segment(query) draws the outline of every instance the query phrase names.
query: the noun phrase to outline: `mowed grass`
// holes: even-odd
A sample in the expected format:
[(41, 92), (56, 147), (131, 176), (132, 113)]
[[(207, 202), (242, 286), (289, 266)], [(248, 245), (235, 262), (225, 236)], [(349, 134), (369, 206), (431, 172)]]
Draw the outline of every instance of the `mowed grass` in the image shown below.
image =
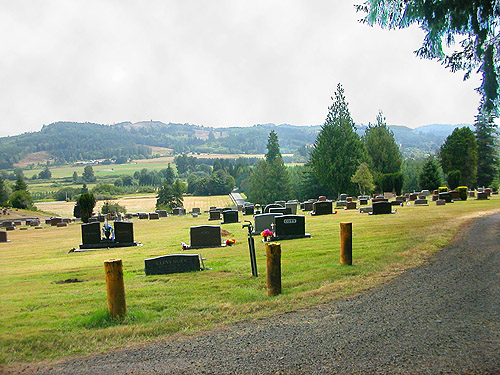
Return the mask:
[[(340, 211), (335, 215), (313, 217), (306, 214), (306, 230), (313, 238), (282, 241), (282, 296), (266, 297), (265, 245), (255, 236), (259, 278), (252, 277), (247, 244), (246, 229), (241, 229), (241, 223), (222, 225), (230, 234), (223, 237), (237, 239), (233, 247), (188, 250), (183, 253), (201, 253), (211, 270), (180, 274), (144, 276), (144, 259), (164, 255), (181, 253), (181, 241), (189, 242), (189, 226), (217, 223), (207, 220), (207, 215), (163, 218), (158, 221), (136, 220), (134, 224), (135, 239), (142, 242), (143, 246), (76, 253), (67, 253), (81, 242), (80, 224), (72, 224), (66, 228), (46, 227), (46, 229), (8, 232), (9, 243), (1, 243), (0, 284), (1, 307), (0, 322), (0, 361), (3, 365), (80, 355), (165, 339), (171, 335), (192, 333), (240, 320), (266, 317), (352, 295), (381, 283), (408, 268), (422, 263), (425, 258), (447, 244), (464, 230), (469, 219), (492, 212), (500, 212), (500, 199), (497, 195), (490, 200), (458, 202), (444, 206), (399, 207), (395, 215), (370, 216), (353, 211)], [(117, 257), (123, 261), (128, 315), (123, 321), (112, 321), (107, 314), (106, 290), (103, 261)], [(353, 222), (353, 266), (339, 266), (339, 222)], [(75, 283), (59, 283), (74, 278), (83, 281)]]

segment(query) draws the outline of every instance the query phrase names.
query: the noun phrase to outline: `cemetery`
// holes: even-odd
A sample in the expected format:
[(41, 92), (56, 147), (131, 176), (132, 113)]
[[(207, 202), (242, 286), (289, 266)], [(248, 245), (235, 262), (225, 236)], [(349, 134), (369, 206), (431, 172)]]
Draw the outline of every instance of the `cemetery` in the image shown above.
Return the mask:
[[(45, 342), (41, 350), (11, 350), (0, 353), (2, 362), (29, 361), (100, 351), (134, 342), (118, 334), (134, 325), (135, 336), (147, 340), (186, 330), (202, 331), (209, 324), (223, 324), (234, 320), (270, 316), (276, 313), (313, 305), (326, 299), (359, 292), (380, 282), (372, 275), (415, 266), (439, 248), (439, 244), (448, 243), (468, 218), (481, 212), (500, 212), (500, 196), (494, 195), (486, 196), (479, 194), (480, 198), (448, 204), (445, 199), (413, 209), (421, 198), (417, 197), (409, 206), (402, 200), (403, 206), (391, 205), (397, 198), (369, 199), (360, 207), (361, 199), (345, 200), (346, 207), (358, 207), (339, 211), (336, 215), (310, 215), (320, 205), (334, 202), (312, 199), (308, 202), (294, 202), (296, 214), (268, 213), (241, 216), (256, 226), (252, 233), (255, 239), (255, 265), (249, 257), (248, 232), (239, 220), (245, 206), (238, 212), (230, 205), (210, 210), (202, 208), (198, 217), (183, 214), (167, 215), (157, 212), (159, 219), (150, 219), (151, 208), (136, 209), (135, 212), (147, 212), (148, 220), (132, 214), (127, 221), (108, 221), (114, 232), (106, 238), (100, 218), (95, 222), (83, 225), (79, 222), (60, 228), (42, 220), (41, 231), (23, 223), (27, 230), (1, 230), (0, 245), (3, 260), (0, 264), (0, 289), (3, 307), (1, 340), (13, 347), (28, 347), (30, 342)], [(109, 259), (122, 259), (128, 317), (119, 322), (107, 321), (105, 276), (102, 263)], [(274, 232), (271, 241), (281, 242), (282, 294), (278, 299), (267, 297), (265, 276), (266, 262), (265, 244), (261, 240), (261, 232), (266, 229)], [(352, 222), (352, 268), (339, 263), (340, 240), (339, 225), (344, 222)], [(101, 251), (68, 252), (81, 242), (84, 246), (102, 245)], [(138, 239), (144, 246), (121, 247)], [(236, 240), (232, 246), (222, 246), (227, 238)], [(373, 215), (360, 214), (360, 210), (373, 210)], [(180, 245), (189, 241), (189, 247), (184, 251)], [(61, 281), (75, 279), (81, 282), (69, 283)], [(251, 276), (258, 269), (258, 276)]]

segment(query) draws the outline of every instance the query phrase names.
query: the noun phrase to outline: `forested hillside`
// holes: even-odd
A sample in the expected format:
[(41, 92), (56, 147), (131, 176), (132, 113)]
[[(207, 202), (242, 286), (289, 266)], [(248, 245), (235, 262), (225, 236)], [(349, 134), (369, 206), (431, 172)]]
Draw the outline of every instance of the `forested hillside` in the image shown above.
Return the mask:
[[(149, 121), (147, 122), (132, 123), (126, 122), (113, 125), (104, 125), (88, 123), (59, 122), (43, 126), (40, 131), (0, 138), (0, 169), (12, 168), (14, 164), (29, 154), (42, 151), (46, 152), (55, 164), (71, 163), (79, 160), (102, 159), (114, 159), (123, 160), (144, 158), (152, 155), (151, 146), (165, 147), (173, 149), (174, 153), (195, 152), (261, 154), (265, 152), (267, 138), (270, 131), (274, 129), (279, 138), (282, 153), (304, 154), (304, 146), (313, 144), (321, 126), (300, 126), (267, 124), (244, 127), (213, 128), (186, 124), (178, 124)], [(404, 156), (409, 157), (419, 157), (435, 151), (456, 126), (448, 125), (432, 125), (434, 126), (412, 129), (402, 126), (394, 126), (390, 127)], [(367, 127), (359, 126), (358, 132), (361, 136)]]

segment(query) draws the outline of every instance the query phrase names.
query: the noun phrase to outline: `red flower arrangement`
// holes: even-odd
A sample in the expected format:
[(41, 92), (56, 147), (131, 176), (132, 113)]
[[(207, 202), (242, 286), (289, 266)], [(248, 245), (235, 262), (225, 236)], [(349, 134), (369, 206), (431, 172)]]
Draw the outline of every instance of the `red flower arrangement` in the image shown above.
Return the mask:
[(236, 242), (235, 239), (227, 239), (225, 242), (226, 246), (231, 246)]
[(268, 238), (273, 236), (274, 234), (271, 230), (267, 229), (266, 229), (265, 230), (261, 232), (262, 237), (264, 237), (264, 240), (268, 240)]

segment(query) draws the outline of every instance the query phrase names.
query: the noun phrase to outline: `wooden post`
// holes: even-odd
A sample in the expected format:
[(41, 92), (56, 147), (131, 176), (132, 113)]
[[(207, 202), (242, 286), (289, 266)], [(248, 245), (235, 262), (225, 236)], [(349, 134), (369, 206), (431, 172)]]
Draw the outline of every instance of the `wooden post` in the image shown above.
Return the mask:
[(352, 265), (352, 222), (340, 222), (340, 248), (341, 246), (340, 255), (340, 263), (343, 265)]
[(121, 259), (111, 259), (104, 262), (106, 281), (108, 308), (111, 317), (115, 318), (123, 316), (126, 314), (126, 306), (122, 263)]
[(268, 296), (275, 296), (281, 294), (281, 247), (280, 243), (266, 243), (266, 249), (267, 271), (267, 286)]

